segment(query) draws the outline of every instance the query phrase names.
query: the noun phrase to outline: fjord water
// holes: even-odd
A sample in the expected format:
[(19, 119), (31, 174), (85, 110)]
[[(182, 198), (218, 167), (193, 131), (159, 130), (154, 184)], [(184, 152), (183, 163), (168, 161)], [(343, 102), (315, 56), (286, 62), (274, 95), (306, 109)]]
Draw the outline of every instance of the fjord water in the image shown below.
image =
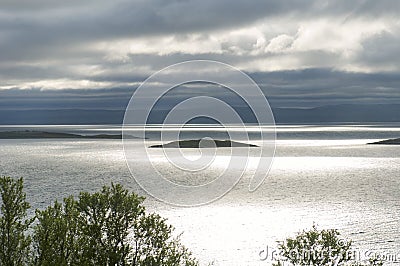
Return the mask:
[[(248, 192), (248, 184), (251, 173), (251, 168), (233, 190), (220, 200), (204, 206), (187, 208), (174, 207), (158, 201), (148, 196), (145, 202), (148, 210), (158, 212), (176, 227), (177, 232), (183, 232), (182, 240), (204, 264), (214, 261), (216, 265), (270, 265), (271, 253), (279, 241), (303, 229), (308, 229), (315, 223), (321, 228), (336, 228), (347, 238), (351, 238), (361, 257), (371, 256), (374, 252), (391, 255), (389, 266), (400, 260), (400, 146), (382, 145), (366, 145), (366, 143), (383, 139), (400, 137), (400, 124), (376, 124), (372, 125), (292, 125), (278, 126), (276, 155), (268, 177), (258, 190), (252, 193)], [(24, 176), (28, 199), (34, 208), (43, 208), (55, 200), (71, 194), (77, 195), (81, 190), (94, 191), (111, 182), (117, 182), (142, 195), (146, 196), (132, 178), (125, 161), (121, 140), (89, 139), (20, 139), (16, 140), (0, 140), (1, 157), (0, 164), (1, 174), (15, 177)], [(121, 129), (117, 126), (29, 126), (7, 127), (2, 126), (0, 130), (29, 130), (52, 131), (86, 134), (108, 133), (119, 134)], [(196, 138), (201, 135), (222, 136), (221, 130), (207, 126), (193, 127), (185, 133), (187, 138)], [(219, 170), (212, 167), (203, 172), (204, 180), (217, 174)], [(166, 161), (161, 161), (162, 166), (173, 174), (177, 170)], [(158, 144), (160, 140), (149, 138), (148, 144)], [(259, 143), (256, 132), (251, 139), (255, 143)], [(229, 155), (229, 149), (221, 149), (222, 155)], [(157, 133), (159, 126), (152, 130)]]

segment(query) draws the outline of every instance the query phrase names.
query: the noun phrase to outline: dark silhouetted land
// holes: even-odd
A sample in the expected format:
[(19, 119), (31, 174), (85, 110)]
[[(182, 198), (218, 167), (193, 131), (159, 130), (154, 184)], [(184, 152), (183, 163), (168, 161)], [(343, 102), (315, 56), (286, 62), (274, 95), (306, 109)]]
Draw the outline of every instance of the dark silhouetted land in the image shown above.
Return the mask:
[(111, 139), (122, 139), (122, 135), (96, 134), (98, 135), (85, 135), (66, 133), (52, 132), (36, 131), (32, 131), (28, 130), (26, 131), (10, 131), (0, 132), (0, 139), (37, 139), (52, 138), (75, 139)]
[(201, 148), (223, 147), (260, 147), (256, 145), (232, 141), (230, 140), (217, 140), (197, 139), (195, 140), (187, 140), (175, 141), (164, 144), (154, 145), (150, 146), (150, 148), (199, 148), (200, 146), (200, 140), (201, 142)]
[(376, 145), (400, 145), (400, 138), (395, 138), (397, 139), (389, 139), (376, 142), (370, 143), (367, 144)]

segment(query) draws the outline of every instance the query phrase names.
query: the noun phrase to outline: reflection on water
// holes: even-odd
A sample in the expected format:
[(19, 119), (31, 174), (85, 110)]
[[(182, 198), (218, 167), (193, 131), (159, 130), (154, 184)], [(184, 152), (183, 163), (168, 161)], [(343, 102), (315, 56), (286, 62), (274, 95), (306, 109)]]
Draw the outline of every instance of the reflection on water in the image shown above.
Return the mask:
[[(396, 125), (346, 125), (335, 126), (283, 126), (279, 127), (276, 156), (269, 177), (257, 191), (249, 193), (247, 188), (252, 169), (252, 163), (238, 185), (225, 197), (209, 205), (192, 208), (172, 207), (148, 198), (146, 204), (150, 210), (158, 212), (169, 219), (179, 232), (184, 232), (182, 239), (204, 263), (215, 260), (216, 265), (268, 265), (268, 261), (259, 261), (259, 252), (267, 246), (276, 246), (276, 242), (302, 229), (310, 228), (314, 222), (323, 228), (337, 228), (346, 236), (353, 239), (356, 247), (362, 250), (376, 250), (400, 254), (400, 146), (364, 145), (372, 140), (395, 137), (400, 137), (400, 127)], [(0, 167), (1, 175), (24, 176), (29, 200), (35, 208), (42, 208), (56, 199), (85, 190), (95, 190), (112, 181), (121, 183), (140, 194), (145, 195), (130, 176), (123, 155), (121, 141), (117, 140), (0, 140), (1, 154)], [(94, 132), (116, 132), (120, 127), (53, 127), (49, 129), (83, 133)], [(222, 148), (215, 165), (202, 173), (198, 180), (207, 180), (217, 174), (219, 164), (230, 158)], [(175, 168), (163, 159), (160, 151), (158, 164), (174, 175)], [(190, 177), (178, 176), (180, 182), (188, 181)], [(158, 139), (150, 139), (149, 142), (158, 143)]]

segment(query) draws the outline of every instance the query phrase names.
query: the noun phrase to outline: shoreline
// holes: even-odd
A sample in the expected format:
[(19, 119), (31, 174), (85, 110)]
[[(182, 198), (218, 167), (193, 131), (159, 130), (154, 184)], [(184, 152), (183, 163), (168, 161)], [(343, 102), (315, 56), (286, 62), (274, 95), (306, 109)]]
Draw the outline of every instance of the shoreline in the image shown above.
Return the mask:
[(371, 145), (400, 145), (400, 138), (396, 138), (392, 139), (388, 139), (375, 142), (369, 143), (366, 144)]
[(69, 133), (50, 132), (44, 131), (36, 131), (26, 130), (24, 131), (8, 131), (0, 132), (0, 139), (46, 139), (50, 138), (67, 139), (122, 139), (122, 134), (114, 134), (116, 135), (108, 134), (85, 135)]

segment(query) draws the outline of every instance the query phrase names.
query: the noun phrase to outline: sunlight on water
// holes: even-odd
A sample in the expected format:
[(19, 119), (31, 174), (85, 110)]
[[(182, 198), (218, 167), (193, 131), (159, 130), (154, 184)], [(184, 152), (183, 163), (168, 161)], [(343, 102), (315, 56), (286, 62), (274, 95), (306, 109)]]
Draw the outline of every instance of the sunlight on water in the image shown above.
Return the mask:
[[(374, 250), (400, 253), (400, 146), (365, 145), (371, 141), (388, 138), (400, 137), (400, 125), (389, 125), (289, 126), (278, 127), (277, 151), (270, 174), (260, 188), (252, 193), (248, 192), (249, 179), (257, 164), (257, 157), (250, 154), (249, 162), (242, 179), (233, 190), (220, 200), (201, 207), (185, 208), (172, 207), (148, 197), (145, 204), (149, 210), (158, 212), (165, 217), (180, 231), (184, 242), (204, 264), (215, 260), (215, 265), (269, 265), (269, 261), (260, 261), (259, 252), (267, 247), (276, 247), (276, 242), (300, 230), (310, 228), (314, 222), (323, 228), (337, 228), (347, 237), (353, 239), (356, 247), (362, 250)], [(28, 199), (34, 208), (42, 208), (54, 201), (70, 194), (76, 195), (83, 190), (93, 191), (110, 182), (120, 182), (130, 189), (142, 195), (147, 195), (138, 186), (128, 171), (120, 140), (104, 140), (52, 139), (26, 140), (0, 140), (1, 154), (1, 174), (25, 178)], [(220, 174), (229, 162), (229, 149), (218, 149), (218, 155), (206, 170), (193, 175), (182, 175), (164, 156), (162, 150), (149, 149), (153, 163), (170, 176), (172, 181), (193, 184), (208, 182)], [(121, 128), (106, 126), (92, 127), (65, 126), (40, 129), (86, 133), (97, 132), (117, 134)], [(196, 160), (200, 155), (196, 148), (183, 151), (187, 159)], [(203, 127), (201, 132), (213, 135), (213, 129)], [(145, 155), (138, 153), (136, 162), (140, 164)], [(160, 144), (159, 139), (148, 139), (149, 144)], [(197, 137), (200, 131), (193, 127), (191, 132)], [(256, 138), (251, 143), (260, 143)], [(2, 126), (1, 130), (11, 129)]]

